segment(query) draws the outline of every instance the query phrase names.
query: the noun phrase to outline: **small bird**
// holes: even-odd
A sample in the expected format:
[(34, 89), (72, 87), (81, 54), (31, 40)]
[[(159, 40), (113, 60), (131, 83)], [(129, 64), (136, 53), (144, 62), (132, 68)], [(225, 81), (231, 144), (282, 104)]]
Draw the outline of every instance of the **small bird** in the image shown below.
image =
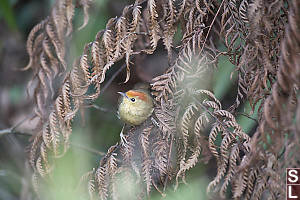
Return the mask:
[(152, 113), (154, 109), (153, 106), (153, 102), (152, 98), (147, 90), (143, 89), (132, 89), (134, 90), (130, 90), (125, 93), (121, 92), (117, 92), (123, 96), (120, 98), (120, 102), (118, 112), (120, 119), (126, 123), (128, 125), (132, 126), (136, 126), (142, 124)]
[(122, 145), (127, 145), (128, 143), (125, 136), (123, 132), (127, 132), (128, 128), (142, 124), (148, 117), (150, 117), (154, 109), (152, 96), (151, 97), (147, 87), (144, 85), (139, 84), (134, 87), (138, 89), (134, 89), (130, 90), (125, 93), (121, 92), (117, 92), (122, 95), (120, 99), (119, 98), (119, 103), (118, 114), (121, 120), (125, 123), (122, 129), (120, 134), (121, 142)]

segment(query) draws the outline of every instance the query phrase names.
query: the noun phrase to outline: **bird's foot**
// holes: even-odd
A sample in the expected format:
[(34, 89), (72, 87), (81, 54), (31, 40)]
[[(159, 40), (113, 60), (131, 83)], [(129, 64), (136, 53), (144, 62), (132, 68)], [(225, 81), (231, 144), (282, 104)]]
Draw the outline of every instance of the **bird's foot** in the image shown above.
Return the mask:
[(120, 142), (122, 146), (126, 146), (128, 143), (127, 139), (126, 138), (128, 137), (123, 134), (124, 126), (123, 127), (120, 134), (120, 138), (121, 142)]
[(153, 124), (158, 127), (159, 127), (159, 123), (152, 117), (151, 118), (152, 124)]

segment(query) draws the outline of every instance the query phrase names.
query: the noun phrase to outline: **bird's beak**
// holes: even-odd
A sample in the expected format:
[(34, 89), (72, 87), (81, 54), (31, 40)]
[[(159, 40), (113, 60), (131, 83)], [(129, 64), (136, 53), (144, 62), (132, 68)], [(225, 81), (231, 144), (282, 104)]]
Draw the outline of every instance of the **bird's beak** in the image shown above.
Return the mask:
[(126, 98), (130, 100), (130, 98), (125, 94), (127, 93), (120, 92), (116, 92), (118, 93)]

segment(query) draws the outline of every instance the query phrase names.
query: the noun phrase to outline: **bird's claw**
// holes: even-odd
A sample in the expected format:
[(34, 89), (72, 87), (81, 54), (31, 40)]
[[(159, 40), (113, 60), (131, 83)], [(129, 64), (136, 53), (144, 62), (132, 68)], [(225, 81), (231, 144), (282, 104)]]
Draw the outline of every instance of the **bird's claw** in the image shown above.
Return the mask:
[(120, 136), (121, 140), (121, 144), (122, 146), (126, 146), (128, 143), (127, 139), (126, 138), (122, 133)]
[(154, 125), (158, 127), (159, 127), (159, 123), (152, 117), (151, 116), (151, 120)]
[(121, 145), (124, 146), (125, 146), (129, 143), (128, 142), (126, 138), (126, 136), (124, 136), (123, 132), (124, 128), (125, 127), (123, 127), (120, 134)]

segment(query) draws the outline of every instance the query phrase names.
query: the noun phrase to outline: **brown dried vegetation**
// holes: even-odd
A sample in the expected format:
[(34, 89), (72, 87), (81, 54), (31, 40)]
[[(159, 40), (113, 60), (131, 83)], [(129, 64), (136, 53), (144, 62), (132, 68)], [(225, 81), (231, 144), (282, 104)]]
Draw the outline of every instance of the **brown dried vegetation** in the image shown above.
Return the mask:
[[(31, 147), (30, 161), (34, 171), (34, 184), (38, 193), (39, 180), (49, 180), (56, 158), (63, 156), (68, 149), (70, 135), (72, 131), (72, 120), (82, 106), (98, 97), (107, 71), (119, 60), (124, 59), (127, 67), (126, 83), (130, 77), (130, 65), (136, 54), (153, 54), (161, 40), (168, 53), (169, 67), (165, 73), (153, 79), (151, 87), (155, 102), (155, 110), (152, 117), (142, 124), (129, 130), (127, 134), (128, 143), (124, 145), (116, 144), (110, 148), (97, 167), (86, 175), (83, 179), (91, 199), (118, 199), (118, 184), (125, 173), (126, 178), (132, 177), (137, 184), (142, 184), (143, 188), (136, 197), (142, 198), (150, 194), (151, 190), (157, 190), (163, 194), (167, 185), (174, 179), (176, 189), (180, 181), (185, 182), (185, 173), (199, 162), (207, 162), (212, 158), (217, 165), (217, 174), (207, 187), (207, 192), (218, 191), (221, 198), (226, 198), (230, 189), (231, 198), (240, 199), (260, 199), (264, 196), (270, 199), (281, 199), (285, 198), (284, 185), (285, 168), (299, 166), (299, 142), (300, 101), (299, 97), (300, 77), (300, 2), (296, 0), (278, 0), (274, 1), (250, 0), (136, 0), (134, 4), (125, 7), (121, 16), (109, 20), (105, 29), (98, 32), (94, 41), (86, 45), (81, 56), (68, 72), (66, 57), (66, 43), (73, 31), (72, 21), (75, 6), (71, 0), (57, 0), (50, 16), (34, 27), (28, 38), (27, 49), (31, 60), (26, 68), (32, 68), (34, 73), (30, 85), (34, 88), (35, 112), (40, 121)], [(235, 67), (238, 78), (238, 85), (236, 101), (230, 108), (224, 109), (219, 101), (210, 90), (204, 77), (210, 76), (218, 61), (220, 55), (226, 56)], [(245, 133), (235, 119), (239, 105), (248, 99), (253, 109), (259, 105), (258, 127), (252, 137)], [(80, 0), (75, 3), (84, 9), (85, 17), (83, 27), (88, 21), (89, 0)], [(173, 39), (179, 26), (183, 34), (180, 46), (174, 48)]]

